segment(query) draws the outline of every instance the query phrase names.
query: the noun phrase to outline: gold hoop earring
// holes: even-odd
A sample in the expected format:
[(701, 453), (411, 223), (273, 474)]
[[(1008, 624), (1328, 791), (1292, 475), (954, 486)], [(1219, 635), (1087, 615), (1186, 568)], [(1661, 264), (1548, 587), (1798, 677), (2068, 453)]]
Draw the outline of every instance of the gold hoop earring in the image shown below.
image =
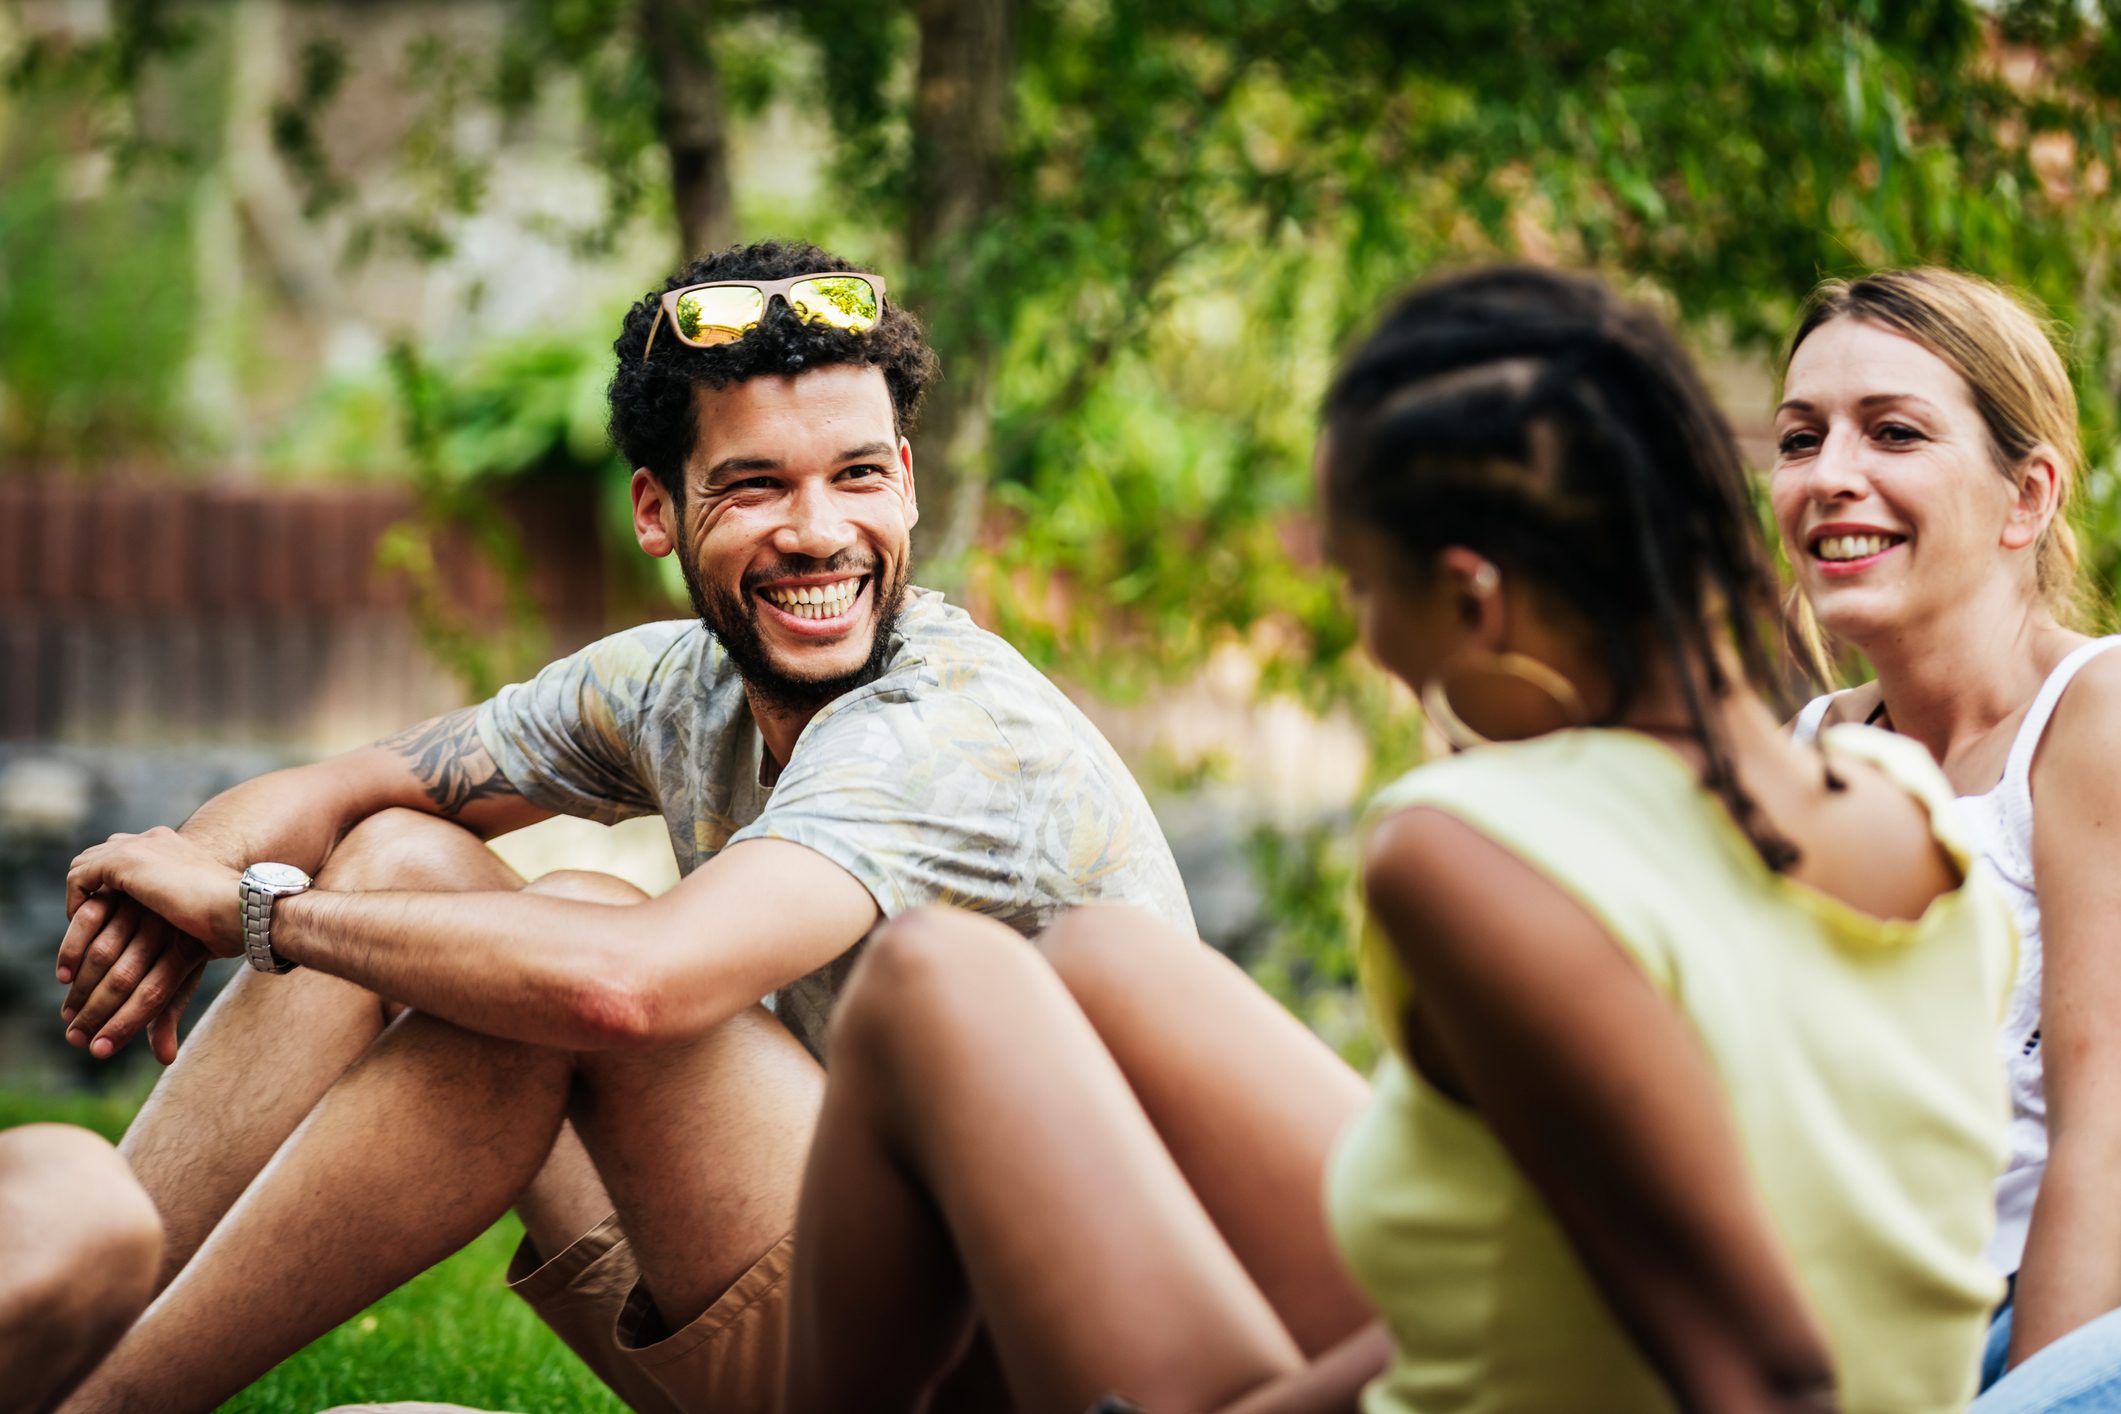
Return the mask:
[[(1552, 699), (1570, 727), (1583, 726), (1589, 717), (1573, 684), (1565, 676), (1543, 662), (1517, 652), (1501, 652), (1463, 663), (1455, 671), (1481, 670), (1511, 677), (1530, 685)], [(1466, 723), (1449, 701), (1445, 677), (1453, 670), (1446, 668), (1424, 680), (1419, 695), (1423, 713), (1455, 751), (1489, 744), (1493, 741)]]

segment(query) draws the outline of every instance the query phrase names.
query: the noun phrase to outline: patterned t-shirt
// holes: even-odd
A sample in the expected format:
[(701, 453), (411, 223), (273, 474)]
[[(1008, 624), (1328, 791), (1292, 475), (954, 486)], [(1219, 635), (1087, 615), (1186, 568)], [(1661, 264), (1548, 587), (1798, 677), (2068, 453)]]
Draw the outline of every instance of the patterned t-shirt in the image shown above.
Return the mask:
[[(995, 917), (1028, 936), (1070, 907), (1091, 902), (1131, 902), (1192, 933), (1193, 917), (1171, 852), (1136, 781), (1093, 724), (1014, 649), (932, 591), (912, 589), (895, 627), (886, 664), (876, 680), (827, 704), (807, 724), (775, 781), (739, 675), (716, 638), (697, 621), (658, 622), (614, 634), (502, 691), (479, 711), (479, 736), (505, 776), (523, 796), (546, 809), (607, 823), (659, 812), (664, 816), (681, 872), (687, 874), (734, 841), (766, 837), (804, 844), (844, 868), (867, 888), (886, 917), (924, 904), (949, 904)], [(817, 1053), (831, 1005), (855, 957), (853, 950), (775, 994), (776, 1012)]]

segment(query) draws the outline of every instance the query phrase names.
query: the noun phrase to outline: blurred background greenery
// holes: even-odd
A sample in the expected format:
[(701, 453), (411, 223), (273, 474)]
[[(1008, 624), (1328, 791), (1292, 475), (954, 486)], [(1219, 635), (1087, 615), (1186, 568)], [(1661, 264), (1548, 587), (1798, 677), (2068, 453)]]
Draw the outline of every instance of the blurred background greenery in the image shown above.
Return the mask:
[[(1752, 460), (1764, 463), (1776, 344), (1819, 277), (1926, 260), (1984, 273), (2038, 297), (2071, 347), (2092, 467), (2078, 515), (2106, 602), (2121, 574), (2115, 161), (2121, 58), (2118, 0), (1730, 0), (1714, 6), (1567, 0), (0, 0), (0, 956), (32, 959), (0, 981), (0, 1005), (43, 1013), (57, 861), (96, 830), (139, 827), (270, 761), (335, 748), (501, 684), (599, 629), (683, 605), (631, 546), (602, 404), (619, 313), (684, 257), (739, 239), (799, 235), (878, 269), (927, 324), (946, 370), (918, 433), (921, 579), (948, 588), (1078, 694), (1143, 776), (1177, 845), (1208, 933), (1350, 1055), (1370, 1050), (1349, 992), (1353, 809), (1420, 748), (1410, 704), (1355, 658), (1351, 627), (1313, 545), (1307, 474), (1315, 403), (1335, 357), (1393, 291), (1430, 271), (1503, 257), (1595, 270), (1668, 312), (1706, 363)], [(341, 600), (403, 623), (420, 672), (348, 708), (258, 689), (173, 716), (184, 674), (266, 684), (270, 675), (212, 656), (223, 636), (294, 652), (257, 623), (180, 618), (166, 586), (136, 638), (111, 627), (163, 510), (120, 536), (119, 496), (207, 506), (306, 504), (327, 521), (383, 507), (352, 568), (300, 561), (303, 641), (329, 636)], [(129, 716), (94, 709), (136, 643), (206, 664), (149, 675)], [(20, 1090), (52, 1078), (0, 1030), (0, 1078)], [(382, 675), (366, 658), (336, 678), (302, 659), (328, 697)], [(537, 495), (562, 508), (540, 521), (511, 509)], [(53, 505), (77, 509), (69, 540), (47, 526)]]

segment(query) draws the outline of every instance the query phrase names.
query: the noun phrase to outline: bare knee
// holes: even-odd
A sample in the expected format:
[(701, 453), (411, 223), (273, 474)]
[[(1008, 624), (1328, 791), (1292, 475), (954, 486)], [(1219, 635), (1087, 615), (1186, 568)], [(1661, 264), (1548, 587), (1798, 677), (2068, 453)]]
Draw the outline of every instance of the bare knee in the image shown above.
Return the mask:
[(924, 908), (897, 915), (873, 931), (836, 1011), (830, 1046), (836, 1056), (842, 1047), (874, 1048), (908, 1027), (927, 1029), (950, 1025), (952, 1014), (968, 1009), (982, 1011), (995, 988), (1009, 985), (1010, 974), (1035, 974), (1045, 970), (1020, 935), (993, 919), (949, 908)]
[(34, 1328), (58, 1344), (70, 1344), (88, 1331), (128, 1322), (151, 1297), (164, 1239), (154, 1205), (112, 1145), (86, 1131), (59, 1125), (29, 1125), (0, 1135), (0, 1312), (0, 1333)]
[(335, 848), (319, 876), (319, 885), (337, 891), (375, 891), (395, 889), (457, 891), (521, 886), (510, 870), (468, 829), (440, 817), (407, 808), (390, 808), (370, 815), (353, 827)]
[(1057, 919), (1036, 941), (1039, 949), (1072, 993), (1082, 1000), (1115, 985), (1132, 988), (1139, 985), (1144, 966), (1179, 949), (1188, 957), (1202, 946), (1198, 940), (1143, 909), (1121, 904), (1097, 904), (1074, 909)]
[(1011, 954), (1024, 951), (1024, 939), (1014, 931), (989, 917), (947, 907), (925, 907), (901, 913), (881, 924), (871, 934), (852, 983), (879, 994), (930, 992), (979, 967), (999, 949)]
[(544, 874), (524, 887), (526, 892), (579, 901), (622, 906), (645, 902), (649, 896), (636, 886), (611, 874), (584, 870), (560, 870)]

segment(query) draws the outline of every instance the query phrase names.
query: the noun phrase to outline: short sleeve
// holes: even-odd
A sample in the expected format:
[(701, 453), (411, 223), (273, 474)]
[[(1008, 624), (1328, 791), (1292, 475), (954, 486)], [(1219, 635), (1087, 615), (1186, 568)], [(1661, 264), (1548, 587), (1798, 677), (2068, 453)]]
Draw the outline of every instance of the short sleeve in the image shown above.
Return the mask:
[(675, 624), (651, 624), (613, 635), (547, 666), (528, 682), (507, 686), (480, 708), (476, 723), (483, 743), (511, 784), (526, 798), (547, 809), (608, 824), (656, 812), (660, 808), (637, 765), (636, 745), (655, 694), (658, 667), (686, 626)]
[(1014, 914), (1034, 889), (1022, 843), (1024, 786), (1020, 761), (990, 711), (963, 693), (877, 692), (837, 704), (807, 729), (760, 816), (730, 840), (777, 839), (801, 844), (838, 863), (866, 887), (886, 916), (924, 905), (945, 904), (989, 914)]

